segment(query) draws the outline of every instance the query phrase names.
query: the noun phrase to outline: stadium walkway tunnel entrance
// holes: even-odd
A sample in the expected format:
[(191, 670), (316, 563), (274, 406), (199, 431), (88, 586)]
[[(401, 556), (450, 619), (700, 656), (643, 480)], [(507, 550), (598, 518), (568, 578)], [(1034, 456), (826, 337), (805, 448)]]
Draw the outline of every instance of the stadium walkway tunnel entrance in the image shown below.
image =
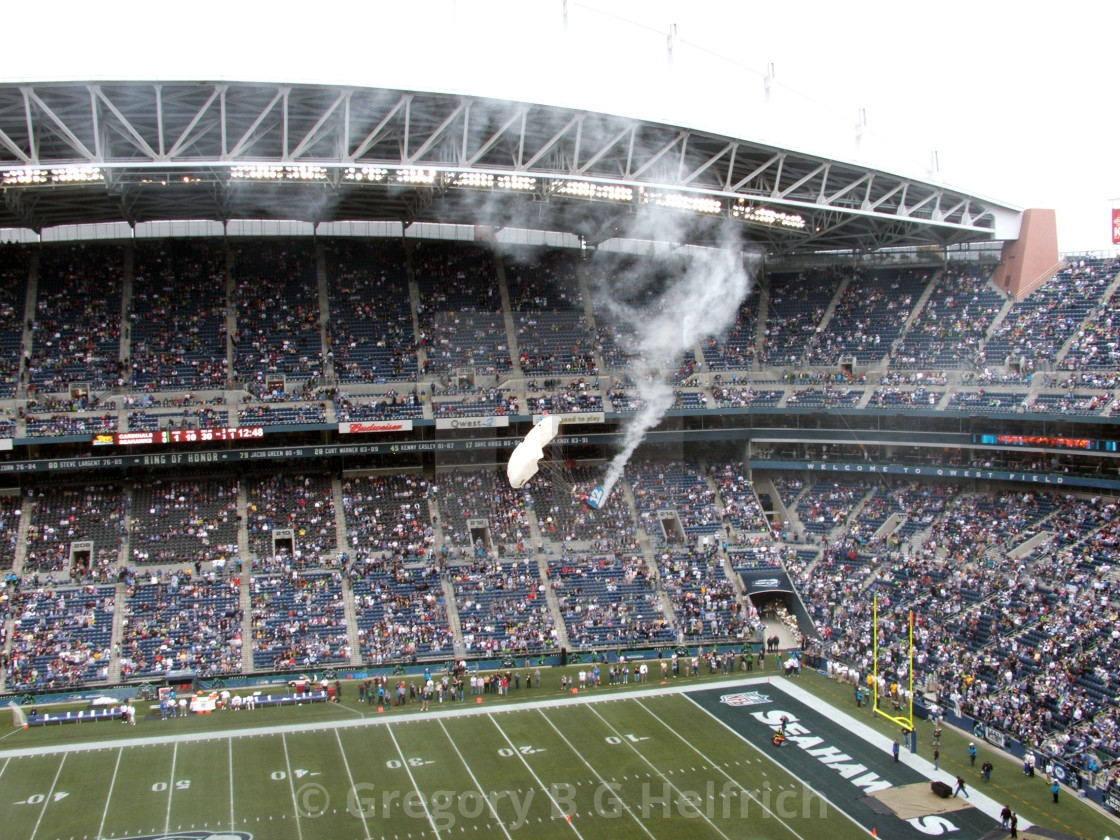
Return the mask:
[(72, 579), (83, 579), (89, 574), (93, 563), (94, 543), (90, 541), (77, 541), (70, 544), (70, 571)]

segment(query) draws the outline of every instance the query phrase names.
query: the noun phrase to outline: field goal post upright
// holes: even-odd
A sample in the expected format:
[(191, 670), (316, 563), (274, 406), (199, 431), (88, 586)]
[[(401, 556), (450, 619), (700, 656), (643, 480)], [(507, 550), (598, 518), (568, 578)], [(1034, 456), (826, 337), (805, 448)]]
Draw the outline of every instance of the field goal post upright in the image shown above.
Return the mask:
[(916, 741), (913, 736), (914, 728), (914, 615), (912, 610), (908, 612), (908, 692), (907, 715), (892, 714), (880, 707), (879, 674), (879, 638), (878, 595), (873, 597), (873, 683), (872, 700), (874, 713), (880, 715), (909, 731), (911, 752), (916, 749)]

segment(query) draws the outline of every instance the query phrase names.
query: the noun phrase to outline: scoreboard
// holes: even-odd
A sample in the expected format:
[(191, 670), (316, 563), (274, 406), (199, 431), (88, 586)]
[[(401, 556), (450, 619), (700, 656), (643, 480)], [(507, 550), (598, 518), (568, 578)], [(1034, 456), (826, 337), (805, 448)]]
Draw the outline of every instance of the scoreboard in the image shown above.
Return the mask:
[(219, 427), (215, 428), (195, 428), (152, 431), (138, 431), (98, 434), (92, 440), (93, 445), (116, 445), (120, 446), (185, 443), (229, 442), (259, 440), (264, 437), (264, 427)]

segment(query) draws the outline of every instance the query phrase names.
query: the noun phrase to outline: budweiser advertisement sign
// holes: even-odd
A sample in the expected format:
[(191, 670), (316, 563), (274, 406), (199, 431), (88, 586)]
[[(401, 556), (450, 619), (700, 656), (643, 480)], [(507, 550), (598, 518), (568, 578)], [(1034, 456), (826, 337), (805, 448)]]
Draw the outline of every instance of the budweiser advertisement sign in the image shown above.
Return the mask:
[(368, 421), (356, 422), (344, 422), (339, 424), (339, 432), (345, 434), (380, 433), (403, 431), (412, 431), (414, 422), (410, 419), (403, 420)]

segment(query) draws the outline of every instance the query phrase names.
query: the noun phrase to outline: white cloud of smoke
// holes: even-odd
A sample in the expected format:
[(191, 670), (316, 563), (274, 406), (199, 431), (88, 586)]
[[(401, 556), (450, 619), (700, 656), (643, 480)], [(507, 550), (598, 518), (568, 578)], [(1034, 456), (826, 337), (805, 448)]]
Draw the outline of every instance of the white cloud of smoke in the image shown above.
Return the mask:
[[(667, 378), (676, 374), (683, 355), (703, 341), (723, 334), (734, 324), (739, 307), (749, 293), (758, 257), (743, 253), (732, 229), (723, 227), (717, 247), (686, 247), (664, 261), (651, 257), (637, 259), (598, 290), (597, 305), (633, 349), (629, 370), (637, 393), (644, 405), (625, 427), (622, 446), (609, 464), (602, 483), (605, 499), (622, 476), (627, 463), (648, 432), (657, 425), (674, 403), (674, 386)], [(631, 231), (639, 238), (662, 242), (680, 241), (680, 231), (670, 213), (647, 217), (651, 226), (644, 231)]]

